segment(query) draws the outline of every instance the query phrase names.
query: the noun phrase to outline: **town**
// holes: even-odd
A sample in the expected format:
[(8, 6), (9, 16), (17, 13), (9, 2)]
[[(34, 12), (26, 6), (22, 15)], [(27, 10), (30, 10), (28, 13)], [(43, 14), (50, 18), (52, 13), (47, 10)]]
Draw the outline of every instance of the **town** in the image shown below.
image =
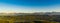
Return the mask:
[(0, 23), (59, 23), (60, 21), (60, 12), (45, 12), (47, 13), (40, 12), (37, 12), (33, 13), (7, 13), (9, 14), (5, 13), (0, 13)]

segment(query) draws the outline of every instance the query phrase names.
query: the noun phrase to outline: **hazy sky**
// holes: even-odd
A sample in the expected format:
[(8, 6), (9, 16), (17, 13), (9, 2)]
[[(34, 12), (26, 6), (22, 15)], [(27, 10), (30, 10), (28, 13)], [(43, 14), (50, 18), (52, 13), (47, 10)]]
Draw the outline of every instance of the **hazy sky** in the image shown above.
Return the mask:
[(49, 12), (53, 11), (60, 12), (60, 0), (0, 0), (0, 12), (27, 12), (25, 13), (32, 12)]

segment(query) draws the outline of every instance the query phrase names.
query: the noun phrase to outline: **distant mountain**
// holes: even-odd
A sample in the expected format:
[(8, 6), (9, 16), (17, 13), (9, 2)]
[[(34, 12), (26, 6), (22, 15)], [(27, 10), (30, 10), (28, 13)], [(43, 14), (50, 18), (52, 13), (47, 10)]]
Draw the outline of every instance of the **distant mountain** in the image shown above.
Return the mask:
[(42, 13), (44, 12), (40, 13), (39, 12), (34, 14), (46, 15), (60, 15), (60, 12), (46, 12)]

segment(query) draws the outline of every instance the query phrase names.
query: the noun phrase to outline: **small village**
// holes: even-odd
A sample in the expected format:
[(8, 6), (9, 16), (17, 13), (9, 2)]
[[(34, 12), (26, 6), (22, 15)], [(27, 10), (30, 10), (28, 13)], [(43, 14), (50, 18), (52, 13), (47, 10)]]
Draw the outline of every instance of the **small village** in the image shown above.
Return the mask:
[[(13, 13), (5, 14), (5, 13), (0, 14), (0, 23), (59, 23), (60, 21), (59, 19), (60, 18), (59, 15), (48, 15), (52, 13), (15, 13), (14, 15)], [(59, 18), (58, 18), (59, 17)], [(58, 20), (59, 20), (59, 21)]]

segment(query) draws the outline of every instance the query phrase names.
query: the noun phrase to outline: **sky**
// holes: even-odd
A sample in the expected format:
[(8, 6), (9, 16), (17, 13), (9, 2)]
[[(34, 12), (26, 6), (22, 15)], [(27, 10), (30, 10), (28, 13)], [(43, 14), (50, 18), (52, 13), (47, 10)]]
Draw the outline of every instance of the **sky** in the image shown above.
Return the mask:
[(22, 13), (26, 13), (39, 12), (50, 12), (55, 11), (56, 12), (60, 12), (60, 0), (0, 0), (0, 12), (4, 12), (8, 13), (13, 12), (11, 13), (16, 12), (17, 12), (20, 13), (18, 12)]

